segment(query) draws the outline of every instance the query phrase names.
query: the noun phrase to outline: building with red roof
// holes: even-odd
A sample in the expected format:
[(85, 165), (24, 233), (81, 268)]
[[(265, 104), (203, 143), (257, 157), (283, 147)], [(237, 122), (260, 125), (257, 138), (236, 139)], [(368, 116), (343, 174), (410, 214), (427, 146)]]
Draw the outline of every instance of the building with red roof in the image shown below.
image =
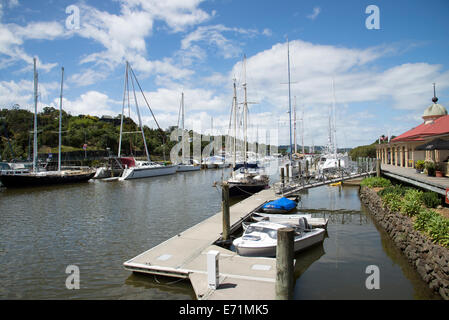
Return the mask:
[(418, 150), (424, 148), (420, 147), (436, 139), (439, 141), (449, 141), (449, 116), (447, 110), (441, 105), (437, 103), (438, 101), (434, 90), (433, 104), (426, 109), (422, 117), (424, 122), (416, 127), (392, 139), (389, 143), (381, 144), (377, 145), (377, 157), (383, 164), (387, 164), (409, 168), (414, 168), (417, 160), (432, 160), (438, 163), (447, 162), (449, 155), (449, 150), (440, 150), (433, 148), (426, 150)]

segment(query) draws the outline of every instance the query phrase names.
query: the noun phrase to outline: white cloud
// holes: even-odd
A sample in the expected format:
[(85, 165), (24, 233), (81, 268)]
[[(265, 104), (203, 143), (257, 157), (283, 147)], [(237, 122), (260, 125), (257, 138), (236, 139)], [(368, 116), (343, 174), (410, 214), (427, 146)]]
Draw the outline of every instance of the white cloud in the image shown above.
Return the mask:
[[(71, 101), (65, 98), (63, 100), (63, 108), (66, 112), (70, 112), (72, 115), (76, 115), (80, 114), (97, 116), (108, 115), (115, 116), (121, 112), (121, 108), (122, 102), (111, 99), (105, 94), (97, 91), (89, 91), (79, 96), (77, 100)], [(53, 106), (59, 106), (59, 99), (55, 99), (53, 102)]]
[(90, 85), (98, 82), (105, 79), (108, 75), (108, 73), (97, 70), (89, 69), (83, 69), (78, 73), (74, 74), (69, 77), (68, 82), (69, 84), (72, 83), (76, 86), (88, 86)]
[[(220, 25), (199, 26), (195, 31), (188, 34), (181, 42), (181, 50), (189, 55), (190, 50), (198, 51), (199, 48), (192, 44), (200, 42), (203, 42), (207, 44), (209, 48), (214, 47), (218, 50), (218, 54), (227, 59), (237, 57), (242, 53), (240, 45), (235, 41), (231, 40), (223, 35), (225, 33), (230, 33), (239, 34), (251, 37), (256, 35), (259, 31), (252, 29), (234, 28), (230, 28), (220, 24)], [(200, 56), (205, 56), (204, 50), (202, 51)]]
[[(64, 28), (57, 22), (32, 22), (23, 27), (16, 24), (0, 24), (0, 55), (6, 56), (0, 60), (0, 68), (4, 68), (19, 61), (24, 61), (28, 66), (21, 71), (26, 71), (31, 70), (33, 63), (33, 57), (27, 54), (23, 48), (24, 42), (27, 40), (53, 40), (65, 36)], [(39, 60), (39, 69), (47, 72), (54, 68), (57, 64), (55, 63), (44, 63)]]
[(307, 15), (307, 18), (313, 20), (315, 20), (320, 13), (321, 12), (321, 8), (319, 7), (314, 7), (313, 12), (311, 14)]

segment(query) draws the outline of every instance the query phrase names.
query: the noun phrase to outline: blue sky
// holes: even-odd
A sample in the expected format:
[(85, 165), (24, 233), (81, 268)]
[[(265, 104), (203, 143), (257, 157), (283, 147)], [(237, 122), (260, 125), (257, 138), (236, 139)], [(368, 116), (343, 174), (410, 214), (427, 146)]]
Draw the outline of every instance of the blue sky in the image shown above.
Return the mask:
[[(288, 142), (288, 102), (287, 79), (287, 35), (290, 43), (292, 98), (296, 96), (298, 119), (304, 113), (304, 137), (305, 145), (327, 143), (328, 108), (332, 103), (332, 78), (335, 83), (337, 138), (338, 147), (352, 147), (373, 142), (379, 135), (389, 133), (397, 135), (421, 123), (421, 114), (431, 103), (433, 82), (437, 82), (437, 94), (442, 105), (449, 107), (449, 19), (449, 2), (445, 0), (413, 1), (290, 1), (174, 0), (170, 1), (132, 0), (102, 1), (48, 1), (0, 0), (0, 107), (10, 107), (15, 104), (32, 109), (32, 57), (38, 57), (40, 107), (49, 106), (58, 107), (60, 68), (64, 66), (66, 74), (65, 78), (64, 109), (72, 114), (115, 115), (121, 112), (125, 61), (129, 60), (143, 87), (159, 123), (164, 127), (176, 125), (181, 91), (185, 92), (187, 126), (194, 127), (200, 121), (203, 129), (209, 129), (212, 116), (215, 129), (226, 134), (232, 99), (232, 79), (236, 77), (238, 85), (242, 83), (242, 57), (247, 56), (248, 99), (258, 103), (250, 106), (250, 122), (261, 131), (280, 127), (280, 143)], [(368, 16), (364, 11), (370, 4), (379, 7), (380, 30), (368, 30), (364, 24)], [(66, 8), (72, 4), (79, 9), (80, 29), (73, 30), (66, 27)], [(144, 110), (144, 123), (155, 126), (149, 112)], [(242, 91), (239, 87), (238, 96), (242, 101)]]

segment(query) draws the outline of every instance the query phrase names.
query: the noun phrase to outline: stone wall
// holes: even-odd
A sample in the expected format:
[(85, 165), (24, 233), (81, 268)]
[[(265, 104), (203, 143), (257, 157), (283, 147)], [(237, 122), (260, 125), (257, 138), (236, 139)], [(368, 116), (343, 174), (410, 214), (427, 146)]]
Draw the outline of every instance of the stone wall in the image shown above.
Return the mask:
[(393, 213), (387, 208), (383, 209), (381, 199), (374, 190), (366, 187), (361, 187), (360, 192), (361, 201), (368, 207), (372, 215), (378, 223), (389, 235), (397, 246), (415, 268), (424, 281), (428, 284), (431, 289), (440, 294), (443, 299), (449, 300), (449, 249), (433, 243), (422, 233), (414, 229), (412, 219), (399, 213)]

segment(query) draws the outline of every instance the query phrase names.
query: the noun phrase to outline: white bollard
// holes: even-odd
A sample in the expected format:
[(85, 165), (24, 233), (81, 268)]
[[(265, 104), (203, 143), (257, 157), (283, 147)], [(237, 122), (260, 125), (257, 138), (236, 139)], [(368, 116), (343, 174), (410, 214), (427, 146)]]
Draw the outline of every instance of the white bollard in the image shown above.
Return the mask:
[(212, 250), (207, 253), (207, 264), (208, 284), (209, 288), (214, 289), (214, 290), (218, 288), (219, 282), (219, 251)]

